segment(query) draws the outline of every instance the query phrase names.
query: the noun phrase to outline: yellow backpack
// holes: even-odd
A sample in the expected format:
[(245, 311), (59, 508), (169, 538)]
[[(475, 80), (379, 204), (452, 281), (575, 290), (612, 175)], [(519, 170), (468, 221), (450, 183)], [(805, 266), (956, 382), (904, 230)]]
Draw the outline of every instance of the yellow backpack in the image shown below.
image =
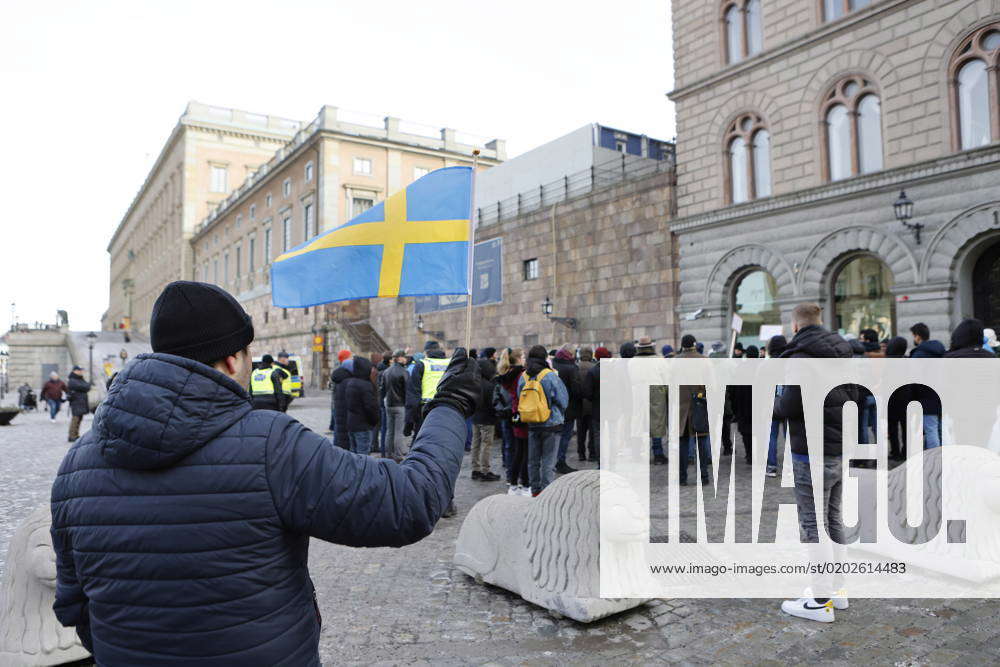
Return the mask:
[(551, 412), (545, 392), (541, 382), (544, 377), (553, 371), (549, 369), (542, 369), (534, 378), (525, 374), (525, 382), (519, 394), (518, 405), (519, 422), (529, 424), (543, 424), (550, 418)]

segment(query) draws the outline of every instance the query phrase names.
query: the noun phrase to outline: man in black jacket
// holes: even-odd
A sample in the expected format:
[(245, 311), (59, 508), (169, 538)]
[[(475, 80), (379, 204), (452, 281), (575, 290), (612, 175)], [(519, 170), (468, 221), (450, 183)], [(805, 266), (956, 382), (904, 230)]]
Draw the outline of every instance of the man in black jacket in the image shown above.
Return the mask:
[(74, 366), (68, 377), (68, 389), (67, 393), (71, 416), (68, 437), (68, 442), (75, 442), (79, 437), (79, 430), (83, 418), (89, 411), (89, 402), (88, 395), (91, 388), (91, 383), (85, 380), (80, 366)]
[(564, 414), (564, 421), (560, 435), (555, 469), (558, 474), (565, 474), (577, 471), (566, 463), (569, 443), (572, 439), (577, 419), (582, 410), (582, 383), (572, 346), (565, 344), (557, 351), (552, 361), (552, 367), (558, 374), (569, 394), (569, 403)]
[(214, 285), (177, 281), (168, 285), (155, 303), (151, 319), (151, 354), (140, 355), (122, 371), (95, 415), (94, 426), (67, 453), (52, 487), (52, 537), (57, 569), (55, 613), (62, 625), (73, 626), (98, 665), (291, 665), (318, 666), (321, 619), (307, 564), (310, 537), (355, 547), (404, 546), (428, 536), (449, 502), (462, 461), (466, 416), (473, 413), (480, 397), (475, 364), (458, 351), (440, 383), (435, 400), (426, 406), (424, 428), (403, 464), (350, 454), (281, 412), (253, 410), (245, 387), (250, 377), (253, 327), (249, 316), (232, 296)]
[(398, 349), (392, 356), (391, 365), (379, 375), (379, 395), (386, 412), (385, 456), (398, 461), (405, 457), (408, 449), (403, 432), (405, 424), (405, 413), (406, 387), (409, 375), (406, 369), (406, 355), (404, 350)]
[[(810, 558), (815, 562), (840, 560), (837, 548), (833, 554), (818, 548), (819, 530), (814, 498), (801, 389), (796, 383), (784, 387), (775, 403), (774, 418), (788, 421), (788, 436), (791, 444), (796, 499), (801, 541), (810, 546)], [(822, 452), (822, 512), (830, 539), (837, 545), (844, 544), (844, 530), (841, 513), (842, 479), (843, 405), (852, 401), (861, 406), (859, 393), (847, 385), (835, 389), (826, 396), (823, 407), (824, 424), (822, 450), (814, 446), (814, 453)], [(780, 358), (852, 358), (851, 347), (845, 339), (821, 327), (822, 315), (821, 307), (814, 303), (804, 303), (795, 307), (792, 313), (792, 328), (795, 335)], [(846, 596), (816, 598), (808, 596), (783, 602), (782, 610), (794, 616), (824, 622), (833, 622), (834, 608), (845, 609), (848, 605)], [(842, 579), (816, 580), (818, 584), (835, 589), (843, 584)]]
[(353, 360), (351, 376), (344, 381), (343, 393), (345, 401), (346, 427), (352, 452), (367, 456), (371, 451), (373, 440), (373, 431), (378, 423), (379, 413), (375, 386), (372, 380), (373, 365), (370, 360), (357, 355)]

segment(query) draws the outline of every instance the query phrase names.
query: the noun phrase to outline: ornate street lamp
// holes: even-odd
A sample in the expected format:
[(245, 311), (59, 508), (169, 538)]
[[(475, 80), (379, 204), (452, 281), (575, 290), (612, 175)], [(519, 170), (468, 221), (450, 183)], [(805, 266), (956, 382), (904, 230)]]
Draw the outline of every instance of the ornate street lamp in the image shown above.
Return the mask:
[(544, 301), (541, 304), (541, 308), (544, 315), (551, 321), (559, 323), (571, 329), (577, 329), (577, 319), (569, 317), (552, 316), (553, 304), (549, 296), (546, 296)]
[(86, 337), (88, 342), (89, 358), (89, 380), (92, 384), (94, 382), (93, 369), (93, 348), (99, 336), (94, 331), (88, 333)]
[(921, 245), (921, 232), (925, 225), (922, 223), (914, 223), (910, 222), (913, 216), (914, 202), (907, 197), (905, 190), (900, 192), (900, 196), (893, 205), (896, 219), (903, 224), (906, 228), (914, 233), (915, 240), (917, 245)]
[(445, 332), (441, 331), (424, 330), (424, 322), (422, 316), (418, 315), (416, 322), (416, 329), (430, 338), (438, 340), (444, 340)]

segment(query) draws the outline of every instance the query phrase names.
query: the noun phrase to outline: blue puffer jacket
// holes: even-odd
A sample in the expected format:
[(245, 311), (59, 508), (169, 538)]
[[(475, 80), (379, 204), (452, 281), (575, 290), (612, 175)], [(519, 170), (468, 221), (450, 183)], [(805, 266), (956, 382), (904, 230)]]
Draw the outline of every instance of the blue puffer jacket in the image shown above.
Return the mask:
[(237, 383), (207, 366), (168, 354), (145, 354), (122, 371), (95, 416), (94, 427), (68, 451), (52, 489), (52, 536), (57, 558), (56, 614), (64, 625), (74, 625), (100, 665), (318, 665), (319, 616), (307, 567), (309, 536), (351, 546), (404, 546), (426, 537), (449, 504), (463, 453), (465, 421), (456, 410), (443, 406), (431, 411), (410, 453), (402, 464), (359, 456), (335, 447), (283, 413), (251, 409), (248, 395)]

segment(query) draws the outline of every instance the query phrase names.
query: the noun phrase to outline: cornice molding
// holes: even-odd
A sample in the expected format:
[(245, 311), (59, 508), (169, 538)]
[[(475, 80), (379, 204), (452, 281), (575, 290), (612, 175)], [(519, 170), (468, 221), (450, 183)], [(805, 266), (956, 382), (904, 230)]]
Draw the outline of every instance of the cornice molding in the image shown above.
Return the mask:
[(989, 146), (944, 157), (822, 185), (740, 205), (727, 207), (676, 219), (668, 223), (672, 232), (679, 233), (692, 231), (792, 210), (831, 202), (865, 193), (909, 185), (915, 182), (935, 180), (966, 171), (975, 171), (1000, 167), (1000, 145), (994, 143)]

